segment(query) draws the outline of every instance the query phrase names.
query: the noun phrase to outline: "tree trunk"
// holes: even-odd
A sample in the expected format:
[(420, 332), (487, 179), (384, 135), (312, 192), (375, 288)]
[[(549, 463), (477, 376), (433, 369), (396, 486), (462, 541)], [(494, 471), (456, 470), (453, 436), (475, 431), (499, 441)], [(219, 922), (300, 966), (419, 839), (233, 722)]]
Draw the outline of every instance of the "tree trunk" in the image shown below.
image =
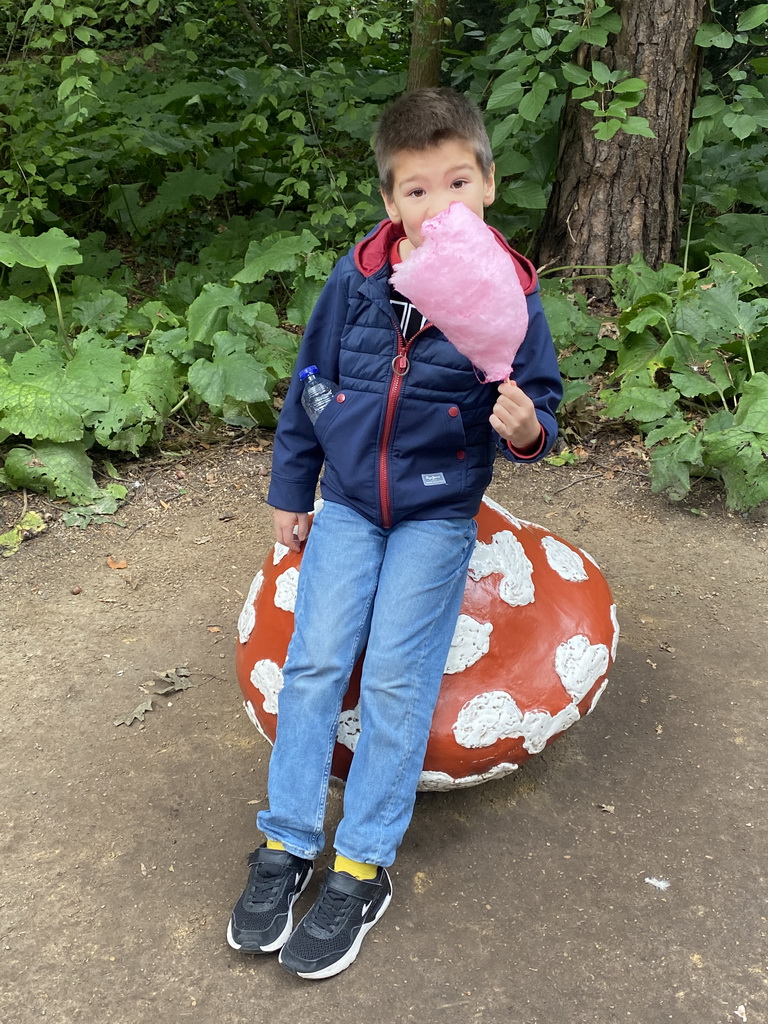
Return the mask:
[[(585, 47), (578, 63), (597, 58), (613, 70), (624, 69), (648, 83), (647, 93), (636, 114), (647, 117), (656, 139), (618, 133), (608, 142), (595, 139), (593, 116), (569, 96), (564, 111), (556, 179), (538, 239), (538, 264), (565, 266), (605, 266), (628, 261), (638, 252), (654, 267), (676, 258), (679, 242), (679, 209), (687, 156), (686, 141), (698, 89), (701, 55), (693, 40), (708, 8), (708, 0), (622, 0), (616, 5), (622, 16), (623, 28), (604, 50)], [(608, 282), (597, 279), (585, 281), (587, 292), (600, 297), (608, 293)]]
[(442, 33), (447, 4), (447, 0), (416, 0), (414, 7), (407, 85), (407, 91), (428, 87), (438, 87), (440, 78)]

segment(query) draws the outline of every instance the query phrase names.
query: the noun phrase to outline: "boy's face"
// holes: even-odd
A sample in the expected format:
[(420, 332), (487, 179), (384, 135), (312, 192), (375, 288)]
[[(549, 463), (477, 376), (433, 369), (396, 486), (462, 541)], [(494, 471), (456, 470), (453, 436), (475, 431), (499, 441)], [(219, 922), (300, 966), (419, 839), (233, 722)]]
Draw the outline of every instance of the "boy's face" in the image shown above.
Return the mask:
[(471, 146), (460, 140), (447, 140), (424, 151), (404, 150), (397, 154), (393, 163), (393, 187), (391, 196), (382, 193), (387, 213), (393, 222), (402, 224), (409, 242), (415, 249), (422, 244), (421, 224), (443, 211), (453, 202), (462, 202), (479, 216), (483, 218), (484, 208), (492, 203), (495, 196), (494, 169), (492, 165), (488, 179), (484, 178), (475, 153)]

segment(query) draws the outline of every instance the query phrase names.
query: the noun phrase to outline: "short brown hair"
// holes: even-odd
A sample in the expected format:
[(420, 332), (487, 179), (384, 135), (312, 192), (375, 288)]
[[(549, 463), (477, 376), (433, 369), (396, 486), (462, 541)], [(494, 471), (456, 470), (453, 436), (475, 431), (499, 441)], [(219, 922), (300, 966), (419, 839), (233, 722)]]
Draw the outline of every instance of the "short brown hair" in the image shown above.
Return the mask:
[(461, 140), (473, 148), (484, 178), (490, 176), (493, 159), (489, 138), (480, 112), (477, 106), (465, 96), (449, 88), (430, 88), (406, 92), (385, 109), (379, 121), (374, 142), (374, 150), (378, 168), (381, 191), (391, 197), (393, 189), (393, 163), (397, 153), (406, 150), (423, 151), (448, 140)]

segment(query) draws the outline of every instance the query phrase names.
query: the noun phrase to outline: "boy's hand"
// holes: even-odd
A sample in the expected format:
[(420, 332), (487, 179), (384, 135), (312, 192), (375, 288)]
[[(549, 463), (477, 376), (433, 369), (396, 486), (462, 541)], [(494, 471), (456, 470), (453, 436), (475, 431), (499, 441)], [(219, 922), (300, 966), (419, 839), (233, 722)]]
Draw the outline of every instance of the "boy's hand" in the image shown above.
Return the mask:
[(299, 552), (303, 543), (307, 537), (309, 529), (309, 513), (299, 513), (276, 509), (274, 515), (275, 536), (277, 541), (295, 552)]
[(508, 441), (517, 449), (522, 451), (535, 445), (541, 435), (541, 427), (536, 416), (534, 405), (525, 393), (512, 381), (505, 381), (498, 385), (499, 394), (490, 417), (490, 424), (504, 440)]

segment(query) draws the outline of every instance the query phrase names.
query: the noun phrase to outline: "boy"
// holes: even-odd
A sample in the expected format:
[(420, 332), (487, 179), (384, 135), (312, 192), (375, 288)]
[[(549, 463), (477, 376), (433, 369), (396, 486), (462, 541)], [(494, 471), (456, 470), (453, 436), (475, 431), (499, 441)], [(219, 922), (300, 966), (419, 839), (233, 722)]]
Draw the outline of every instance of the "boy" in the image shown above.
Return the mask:
[[(269, 767), (269, 807), (256, 818), (268, 841), (249, 857), (249, 881), (232, 914), (227, 939), (234, 948), (253, 953), (280, 951), (280, 964), (301, 977), (317, 979), (335, 976), (354, 961), (364, 937), (385, 911), (392, 892), (388, 870), (410, 820), (436, 701), (459, 611), (475, 537), (474, 517), (490, 479), (496, 446), (512, 461), (533, 462), (546, 454), (556, 438), (555, 410), (563, 393), (555, 353), (538, 294), (534, 267), (497, 237), (513, 261), (527, 297), (530, 328), (515, 360), (515, 383), (481, 384), (471, 364), (388, 283), (393, 267), (421, 244), (421, 223), (459, 200), (480, 216), (494, 198), (494, 165), (480, 111), (464, 97), (446, 88), (406, 93), (382, 114), (374, 146), (387, 218), (338, 262), (322, 293), (303, 338), (296, 369), (313, 364), (340, 388), (335, 401), (322, 411), (313, 427), (300, 402), (301, 386), (295, 372), (277, 427), (268, 503), (273, 506), (277, 541), (297, 551), (306, 540), (295, 611), (295, 627), (284, 669), (276, 740)], [(353, 667), (365, 647), (360, 709), (361, 731), (344, 793), (343, 816), (335, 836), (336, 858), (311, 909), (293, 930), (292, 906), (310, 879), (313, 861), (324, 847), (323, 818), (340, 706)], [(322, 503), (309, 534), (309, 515), (323, 462)]]

